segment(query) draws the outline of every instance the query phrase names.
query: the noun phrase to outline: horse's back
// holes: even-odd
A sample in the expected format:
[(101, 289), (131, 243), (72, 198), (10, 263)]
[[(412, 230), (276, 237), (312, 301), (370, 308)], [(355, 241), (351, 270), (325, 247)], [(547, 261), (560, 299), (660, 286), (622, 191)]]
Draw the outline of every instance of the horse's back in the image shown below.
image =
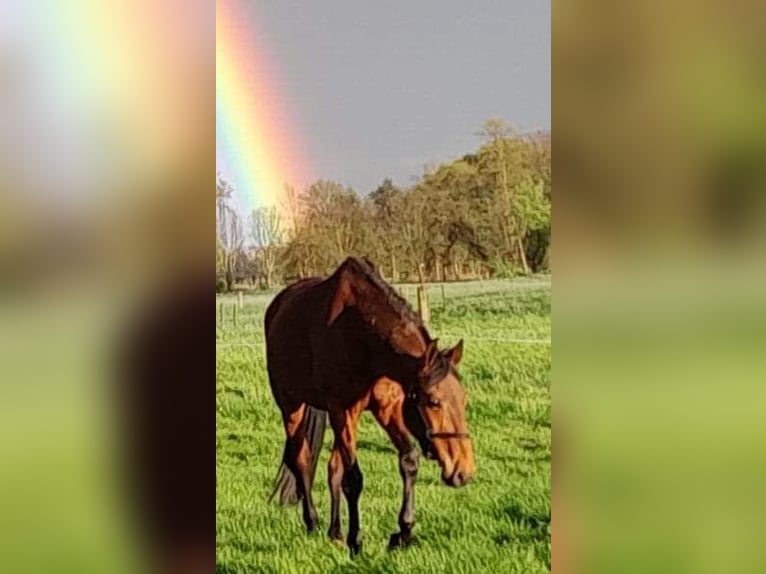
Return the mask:
[(316, 330), (318, 313), (321, 312), (323, 294), (318, 286), (323, 282), (318, 277), (299, 281), (287, 287), (276, 296), (267, 309), (264, 320), (266, 339), (267, 367), (273, 393), (280, 406), (288, 406), (284, 403), (313, 402), (311, 332)]
[(298, 281), (286, 287), (277, 294), (268, 306), (265, 313), (264, 324), (266, 335), (268, 336), (270, 326), (274, 318), (285, 305), (289, 304), (290, 300), (307, 289), (312, 287), (323, 281), (319, 278), (306, 278)]

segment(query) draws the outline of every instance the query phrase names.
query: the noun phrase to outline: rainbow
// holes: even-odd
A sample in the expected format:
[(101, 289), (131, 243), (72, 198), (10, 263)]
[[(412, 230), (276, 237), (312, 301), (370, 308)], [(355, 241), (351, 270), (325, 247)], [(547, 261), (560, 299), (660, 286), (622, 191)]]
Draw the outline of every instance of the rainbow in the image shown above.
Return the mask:
[(297, 132), (291, 125), (277, 88), (280, 84), (276, 75), (267, 63), (269, 59), (255, 25), (252, 4), (238, 0), (216, 0), (216, 170), (233, 185), (240, 205), (247, 212), (258, 206), (280, 206), (287, 183), (297, 187), (307, 182), (306, 164), (298, 152)]

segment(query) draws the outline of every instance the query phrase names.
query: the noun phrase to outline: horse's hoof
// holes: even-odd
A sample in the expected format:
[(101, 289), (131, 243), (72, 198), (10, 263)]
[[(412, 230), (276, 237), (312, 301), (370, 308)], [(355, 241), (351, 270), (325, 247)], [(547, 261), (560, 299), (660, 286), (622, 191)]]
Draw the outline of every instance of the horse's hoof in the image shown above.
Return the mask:
[(315, 534), (318, 530), (318, 522), (316, 521), (310, 521), (305, 524), (307, 531), (308, 534)]
[(361, 553), (362, 547), (362, 542), (360, 541), (358, 542), (349, 542), (348, 547), (349, 545), (350, 554), (351, 558), (353, 558), (357, 556)]
[(389, 551), (400, 547), (401, 543), (401, 536), (398, 532), (391, 535), (389, 539), (388, 547)]
[(333, 544), (339, 547), (343, 547), (344, 545), (342, 534), (340, 528), (330, 528), (328, 531), (328, 536), (331, 540)]
[(408, 534), (404, 534), (400, 532), (398, 532), (391, 535), (389, 539), (388, 549), (393, 550), (399, 548), (404, 548), (412, 544), (414, 540), (412, 536)]

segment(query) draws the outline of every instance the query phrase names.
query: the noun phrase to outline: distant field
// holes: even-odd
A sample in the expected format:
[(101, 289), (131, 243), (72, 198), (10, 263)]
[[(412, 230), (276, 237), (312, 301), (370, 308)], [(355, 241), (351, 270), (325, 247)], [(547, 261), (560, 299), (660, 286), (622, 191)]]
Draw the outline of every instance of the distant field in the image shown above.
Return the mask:
[[(445, 347), (463, 337), (466, 347), (460, 371), (469, 394), (469, 421), (476, 457), (477, 473), (472, 483), (463, 489), (452, 490), (442, 485), (437, 464), (422, 458), (416, 490), (416, 546), (392, 552), (385, 550), (389, 535), (395, 531), (402, 490), (394, 448), (368, 412), (363, 417), (358, 439), (360, 464), (366, 480), (360, 504), (364, 541), (363, 555), (352, 561), (346, 549), (336, 548), (326, 536), (330, 507), (326, 468), (332, 431), (328, 429), (314, 487), (314, 497), (321, 520), (320, 535), (306, 535), (298, 508), (282, 508), (266, 503), (282, 453), (284, 436), (278, 410), (270, 394), (265, 368), (262, 319), (271, 294), (245, 295), (245, 309), (237, 311), (237, 325), (233, 324), (232, 309), (236, 296), (217, 297), (217, 312), (223, 302), (224, 319), (216, 328), (216, 459), (217, 481), (216, 504), (217, 572), (229, 574), (251, 572), (398, 572), (471, 573), (545, 572), (550, 569), (551, 447), (550, 400), (550, 277), (532, 279), (445, 284), (443, 301), (441, 285), (429, 286), (432, 317), (431, 332)], [(415, 286), (401, 286), (407, 299), (414, 300)], [(344, 500), (342, 516), (345, 533), (347, 521)]]

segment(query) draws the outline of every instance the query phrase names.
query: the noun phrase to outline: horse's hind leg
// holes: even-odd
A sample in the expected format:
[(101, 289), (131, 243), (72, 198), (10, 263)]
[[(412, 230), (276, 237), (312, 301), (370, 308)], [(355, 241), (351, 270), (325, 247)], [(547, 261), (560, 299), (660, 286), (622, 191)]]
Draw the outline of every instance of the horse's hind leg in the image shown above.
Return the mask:
[(311, 487), (313, 466), (311, 456), (311, 452), (302, 422), (306, 409), (305, 402), (297, 408), (288, 412), (283, 411), (284, 422), (287, 435), (287, 445), (285, 453), (285, 463), (295, 475), (299, 497), (302, 499), (303, 519), (308, 531), (312, 532), (317, 528), (318, 516), (312, 500)]
[(363, 409), (363, 405), (361, 403), (348, 410), (330, 411), (330, 417), (335, 437), (333, 456), (337, 451), (342, 461), (343, 474), (341, 481), (341, 487), (348, 503), (349, 519), (349, 529), (347, 537), (347, 543), (353, 557), (360, 552), (362, 543), (361, 529), (359, 511), (359, 500), (363, 487), (363, 477), (356, 458), (356, 434), (359, 417)]
[(328, 536), (334, 541), (342, 543), (342, 536), (340, 514), (340, 501), (343, 473), (343, 462), (340, 450), (341, 446), (336, 438), (328, 464), (328, 482), (331, 498), (331, 515), (330, 526), (328, 532)]

